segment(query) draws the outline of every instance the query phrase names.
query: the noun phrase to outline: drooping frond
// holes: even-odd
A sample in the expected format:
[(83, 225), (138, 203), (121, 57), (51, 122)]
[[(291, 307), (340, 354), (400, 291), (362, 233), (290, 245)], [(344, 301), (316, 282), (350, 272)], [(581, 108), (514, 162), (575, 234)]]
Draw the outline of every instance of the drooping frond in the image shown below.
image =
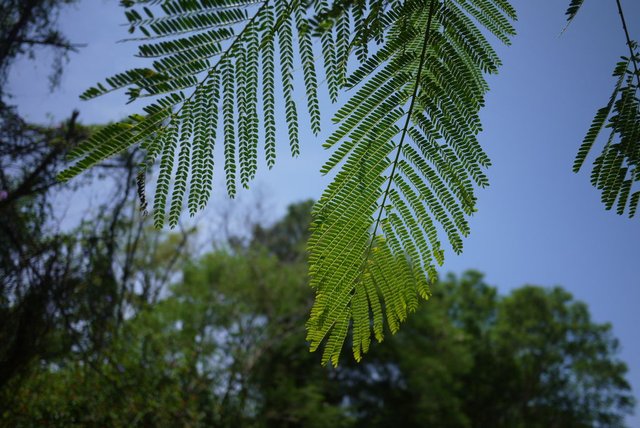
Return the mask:
[[(377, 20), (383, 24), (374, 27), (361, 24), (353, 39), (357, 42), (383, 39), (384, 43), (370, 52), (355, 54), (361, 63), (344, 81), (353, 94), (334, 117), (338, 127), (324, 145), (334, 152), (321, 171), (325, 173), (337, 170), (336, 176), (315, 206), (309, 249), (311, 285), (316, 289), (316, 298), (308, 325), (308, 337), (312, 350), (325, 343), (322, 361), (336, 364), (348, 331), (352, 331), (352, 351), (358, 361), (368, 349), (372, 333), (379, 342), (383, 339), (385, 323), (394, 334), (408, 313), (416, 309), (419, 301), (430, 296), (429, 283), (436, 277), (435, 266), (443, 262), (443, 250), (440, 236), (444, 233), (456, 253), (462, 250), (462, 238), (470, 232), (466, 218), (475, 211), (474, 187), (489, 184), (483, 170), (491, 164), (476, 138), (481, 128), (478, 115), (488, 88), (483, 74), (496, 72), (501, 62), (485, 36), (485, 30), (506, 43), (515, 32), (510, 22), (517, 17), (512, 7), (504, 0), (409, 0), (402, 2), (386, 2)], [(349, 10), (337, 16), (353, 15), (357, 26), (359, 2), (355, 1)], [(364, 12), (374, 9), (369, 3)]]
[[(315, 1), (312, 8), (300, 0), (129, 0), (123, 2), (131, 32), (141, 32), (137, 56), (152, 62), (146, 67), (122, 72), (85, 91), (81, 98), (89, 99), (117, 90), (126, 90), (130, 102), (149, 97), (157, 98), (145, 110), (146, 115), (134, 115), (124, 122), (111, 125), (93, 136), (71, 154), (76, 163), (60, 174), (61, 179), (68, 180), (101, 161), (138, 143), (147, 151), (147, 161), (142, 167), (144, 171), (158, 158), (160, 166), (153, 207), (155, 223), (160, 227), (167, 221), (175, 226), (185, 204), (192, 215), (205, 206), (212, 190), (215, 142), (223, 145), (226, 185), (228, 194), (234, 197), (238, 183), (245, 188), (256, 175), (261, 139), (266, 163), (270, 168), (275, 162), (276, 123), (284, 122), (288, 133), (291, 154), (295, 156), (300, 152), (298, 140), (299, 111), (294, 94), (294, 69), (301, 66), (311, 130), (317, 134), (320, 130), (320, 113), (317, 93), (318, 89), (310, 19), (329, 7), (324, 0)], [(322, 48), (332, 96), (336, 97), (339, 86), (336, 72), (340, 56), (334, 52), (339, 48), (330, 32), (322, 36)], [(276, 104), (280, 98), (285, 109), (281, 121)], [(144, 195), (144, 183), (140, 181), (140, 194)]]
[(633, 65), (634, 61), (640, 62), (640, 56), (634, 43), (634, 57), (624, 57), (616, 66), (613, 74), (617, 79), (616, 84), (607, 104), (597, 112), (578, 152), (573, 167), (574, 172), (579, 172), (603, 129), (608, 128), (608, 136), (601, 152), (594, 161), (591, 176), (591, 184), (601, 191), (601, 199), (608, 211), (616, 205), (616, 212), (621, 215), (627, 212), (630, 218), (634, 216), (640, 202), (640, 189), (634, 191), (634, 184), (640, 182), (640, 100), (639, 96), (640, 78)]
[[(573, 167), (574, 172), (579, 172), (603, 128), (610, 128), (609, 135), (600, 154), (596, 157), (591, 174), (591, 184), (601, 191), (601, 199), (607, 210), (611, 210), (615, 203), (617, 215), (623, 215), (626, 210), (630, 218), (635, 216), (640, 200), (640, 189), (635, 190), (634, 185), (640, 181), (640, 53), (637, 42), (631, 39), (620, 0), (616, 0), (616, 4), (629, 53), (629, 57), (622, 57), (622, 61), (618, 62), (612, 75), (616, 78), (616, 84), (607, 104), (598, 110), (577, 154)], [(583, 2), (572, 0), (568, 13), (572, 19)]]

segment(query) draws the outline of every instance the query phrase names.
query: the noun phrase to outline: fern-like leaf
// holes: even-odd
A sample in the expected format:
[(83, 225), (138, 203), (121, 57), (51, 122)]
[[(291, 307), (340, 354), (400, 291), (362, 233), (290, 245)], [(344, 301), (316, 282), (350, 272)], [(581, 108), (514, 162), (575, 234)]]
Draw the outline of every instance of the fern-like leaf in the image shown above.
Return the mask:
[(622, 215), (627, 211), (629, 218), (635, 215), (640, 196), (640, 190), (633, 191), (635, 183), (640, 182), (640, 103), (638, 95), (640, 88), (640, 76), (637, 65), (640, 61), (640, 54), (637, 50), (637, 46), (633, 41), (630, 45), (633, 55), (617, 63), (613, 75), (616, 79), (616, 84), (607, 104), (598, 110), (585, 136), (576, 156), (573, 167), (574, 172), (579, 172), (604, 128), (609, 128), (609, 136), (601, 152), (594, 160), (591, 175), (591, 184), (601, 191), (601, 199), (607, 210), (611, 210), (615, 205), (617, 214)]
[[(159, 156), (160, 170), (154, 205), (156, 225), (161, 226), (165, 219), (167, 203), (169, 226), (176, 225), (185, 200), (191, 215), (205, 206), (212, 192), (215, 141), (219, 139), (224, 148), (224, 170), (228, 195), (234, 197), (238, 184), (246, 188), (257, 172), (260, 140), (259, 102), (262, 97), (265, 159), (270, 168), (275, 162), (276, 123), (280, 122), (276, 107), (276, 69), (280, 72), (282, 91), (280, 95), (285, 105), (284, 119), (289, 136), (291, 154), (299, 155), (298, 114), (294, 91), (294, 71), (299, 63), (302, 69), (312, 131), (319, 133), (320, 115), (314, 50), (310, 29), (310, 17), (315, 12), (299, 0), (128, 0), (122, 2), (131, 32), (141, 34), (129, 40), (140, 41), (137, 57), (153, 61), (146, 66), (118, 73), (84, 92), (81, 98), (91, 99), (113, 91), (125, 90), (130, 102), (149, 97), (157, 99), (145, 108), (145, 115), (134, 115), (124, 122), (108, 126), (79, 147), (72, 155), (76, 163), (60, 174), (61, 179), (68, 180), (107, 158), (136, 144), (148, 151), (147, 160), (140, 170), (145, 172)], [(328, 54), (327, 70), (335, 70), (335, 60)], [(328, 5), (318, 4), (320, 10)], [(334, 46), (330, 42), (324, 50)], [(334, 73), (331, 81), (338, 81)]]
[[(391, 26), (380, 26), (385, 43), (374, 52), (356, 52), (361, 65), (343, 81), (356, 91), (335, 116), (338, 127), (324, 146), (335, 151), (321, 171), (325, 173), (338, 169), (336, 176), (316, 205), (309, 244), (311, 285), (316, 289), (316, 298), (307, 327), (312, 351), (325, 342), (322, 362), (337, 365), (347, 326), (351, 326), (353, 354), (358, 361), (369, 348), (372, 335), (382, 341), (384, 323), (394, 334), (408, 314), (417, 308), (419, 300), (430, 297), (429, 283), (435, 279), (435, 266), (444, 260), (438, 230), (443, 230), (456, 253), (462, 250), (462, 238), (470, 232), (466, 217), (475, 211), (474, 185), (485, 186), (489, 183), (483, 171), (491, 163), (475, 138), (481, 129), (478, 113), (488, 89), (483, 74), (496, 72), (501, 63), (480, 27), (507, 43), (514, 32), (510, 22), (516, 15), (505, 2), (486, 0), (409, 0), (404, 2), (392, 2), (380, 15), (379, 21), (391, 16)], [(356, 3), (340, 16), (354, 15), (356, 32), (353, 37), (360, 43), (381, 38), (372, 27), (365, 24), (360, 3)], [(370, 1), (363, 10), (372, 10)]]

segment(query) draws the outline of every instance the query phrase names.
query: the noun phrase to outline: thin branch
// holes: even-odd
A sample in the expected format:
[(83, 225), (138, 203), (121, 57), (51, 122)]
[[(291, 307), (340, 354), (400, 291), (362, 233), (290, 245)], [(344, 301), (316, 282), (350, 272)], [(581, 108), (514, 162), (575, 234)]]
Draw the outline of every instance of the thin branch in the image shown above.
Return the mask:
[(427, 25), (426, 26), (424, 40), (418, 70), (409, 108), (403, 128), (401, 137), (397, 148), (397, 152), (394, 160), (393, 165), (379, 210), (374, 229), (369, 246), (365, 255), (364, 262), (365, 264), (370, 254), (377, 231), (380, 224), (383, 211), (392, 184), (396, 169), (411, 119), (417, 96), (418, 89), (420, 85), (426, 52), (429, 39), (432, 20), (435, 9), (434, 5), (440, 1), (432, 0), (430, 6)]
[(80, 48), (88, 47), (88, 45), (84, 43), (81, 44), (65, 43), (61, 41), (49, 38), (40, 40), (34, 39), (22, 38), (18, 38), (14, 41), (21, 44), (36, 45), (41, 45), (53, 47), (75, 52)]

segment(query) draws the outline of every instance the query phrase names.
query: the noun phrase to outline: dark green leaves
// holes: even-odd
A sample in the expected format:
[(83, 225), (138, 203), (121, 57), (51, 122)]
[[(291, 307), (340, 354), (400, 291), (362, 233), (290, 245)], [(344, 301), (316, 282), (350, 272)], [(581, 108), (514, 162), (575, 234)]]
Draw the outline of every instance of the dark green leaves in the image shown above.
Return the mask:
[(607, 128), (608, 136), (601, 153), (594, 159), (591, 175), (591, 184), (601, 191), (601, 199), (607, 210), (611, 210), (615, 205), (617, 214), (623, 215), (626, 211), (629, 217), (635, 216), (640, 198), (640, 190), (634, 190), (634, 184), (640, 181), (640, 102), (638, 97), (640, 81), (640, 76), (635, 72), (634, 61), (640, 61), (640, 56), (633, 44), (634, 58), (625, 58), (616, 65), (613, 75), (617, 78), (616, 84), (607, 104), (598, 110), (578, 152), (573, 167), (574, 172), (578, 172), (581, 168), (603, 130)]
[[(294, 70), (299, 64), (302, 68), (311, 128), (315, 134), (320, 130), (320, 113), (318, 101), (318, 81), (315, 70), (315, 57), (306, 6), (297, 0), (255, 1), (172, 0), (168, 1), (128, 1), (126, 14), (132, 32), (139, 31), (143, 34), (137, 57), (154, 60), (149, 66), (119, 73), (83, 93), (82, 98), (89, 99), (124, 88), (131, 102), (146, 97), (166, 96), (145, 107), (146, 115), (135, 115), (121, 123), (108, 126), (74, 151), (75, 164), (60, 174), (60, 179), (67, 180), (111, 156), (139, 143), (147, 152), (147, 162), (141, 166), (141, 172), (147, 171), (157, 157), (161, 161), (154, 203), (154, 220), (159, 228), (165, 223), (167, 206), (169, 225), (175, 227), (186, 202), (191, 214), (204, 207), (212, 192), (215, 141), (222, 143), (227, 193), (234, 197), (238, 183), (246, 188), (255, 176), (258, 166), (261, 131), (264, 136), (264, 157), (269, 168), (274, 165), (278, 98), (282, 100), (291, 153), (295, 156), (300, 152), (298, 133), (299, 122), (294, 90)], [(333, 37), (328, 37), (323, 49), (334, 50)], [(276, 69), (281, 79), (281, 93), (276, 93), (277, 81)], [(262, 113), (258, 109), (262, 97)]]
[(565, 11), (565, 15), (567, 15), (567, 25), (574, 19), (581, 7), (584, 2), (584, 0), (571, 0), (571, 2), (566, 12)]
[[(620, 1), (616, 3), (630, 56), (624, 57), (616, 66), (612, 75), (616, 78), (616, 84), (607, 104), (598, 110), (577, 154), (573, 167), (574, 173), (579, 171), (603, 129), (607, 127), (610, 131), (601, 153), (594, 161), (591, 176), (591, 184), (601, 191), (601, 198), (606, 210), (611, 210), (615, 204), (617, 214), (622, 215), (627, 211), (630, 218), (635, 215), (640, 199), (640, 190), (633, 190), (634, 184), (640, 181), (640, 54), (637, 49), (637, 42), (631, 40)], [(584, 0), (572, 0), (567, 13), (569, 22), (574, 18)]]

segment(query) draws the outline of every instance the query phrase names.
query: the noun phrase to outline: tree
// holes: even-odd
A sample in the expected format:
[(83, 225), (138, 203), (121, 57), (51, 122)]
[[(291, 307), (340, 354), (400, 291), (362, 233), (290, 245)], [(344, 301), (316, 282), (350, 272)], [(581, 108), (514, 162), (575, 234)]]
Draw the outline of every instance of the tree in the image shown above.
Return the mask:
[[(89, 213), (75, 225), (66, 229), (60, 226), (61, 218), (56, 216), (55, 195), (64, 192), (71, 193), (87, 189), (79, 183), (64, 185), (56, 180), (56, 173), (69, 149), (93, 130), (76, 122), (77, 113), (67, 122), (55, 128), (27, 124), (6, 106), (0, 113), (0, 184), (3, 194), (0, 204), (0, 312), (0, 387), (28, 373), (36, 361), (49, 362), (67, 355), (92, 355), (109, 342), (126, 316), (150, 301), (154, 301), (176, 262), (184, 252), (184, 239), (173, 239), (172, 250), (161, 263), (144, 259), (162, 251), (162, 239), (138, 217), (134, 206), (136, 150), (115, 159), (100, 172), (100, 180), (111, 179), (114, 185), (114, 196), (103, 202), (99, 210), (110, 214)], [(93, 180), (86, 180), (84, 185), (90, 185)], [(136, 270), (131, 269), (135, 260)]]
[[(76, 115), (59, 127), (45, 127), (28, 124), (10, 112), (2, 111), (2, 138), (0, 146), (0, 182), (5, 190), (0, 205), (0, 300), (0, 400), (3, 404), (0, 419), (1, 426), (31, 426), (35, 423), (69, 421), (70, 414), (52, 409), (64, 407), (57, 401), (67, 392), (72, 394), (68, 398), (76, 404), (74, 417), (86, 410), (74, 394), (92, 397), (90, 381), (78, 385), (80, 380), (99, 378), (104, 400), (116, 400), (123, 390), (117, 384), (118, 366), (105, 362), (121, 335), (126, 334), (126, 320), (156, 301), (164, 286), (175, 278), (176, 268), (184, 254), (188, 232), (166, 236), (158, 232), (138, 216), (134, 204), (136, 151), (125, 154), (104, 167), (100, 174), (101, 182), (111, 179), (114, 186), (114, 196), (101, 203), (97, 213), (89, 212), (68, 230), (60, 226), (60, 218), (55, 215), (55, 195), (64, 191), (80, 198), (85, 186), (62, 184), (55, 179), (57, 167), (81, 136), (93, 129), (76, 123)], [(53, 381), (53, 389), (47, 389), (43, 382)], [(32, 410), (26, 402), (38, 402)], [(55, 388), (66, 388), (64, 393)]]
[(416, 427), (431, 423), (438, 426), (517, 427), (563, 427), (624, 426), (624, 417), (634, 406), (628, 382), (624, 377), (627, 367), (613, 356), (619, 351), (618, 341), (612, 336), (610, 325), (593, 323), (586, 306), (558, 287), (548, 289), (534, 286), (524, 286), (503, 297), (485, 283), (481, 273), (470, 271), (457, 278), (451, 275), (439, 284), (428, 308), (418, 310), (394, 340), (373, 349), (364, 364), (352, 366), (350, 400), (364, 426), (388, 426), (393, 423)]
[[(50, 81), (52, 88), (57, 85), (62, 72), (63, 61), (69, 53), (77, 50), (80, 45), (71, 43), (56, 27), (58, 12), (65, 6), (73, 3), (77, 0), (5, 0), (0, 6), (0, 88), (4, 89), (8, 70), (15, 59), (25, 54), (34, 56), (36, 48), (48, 48), (56, 52)], [(0, 98), (4, 98), (5, 92), (1, 91)]]
[[(96, 176), (102, 180), (111, 180), (115, 195), (107, 196), (96, 213), (89, 212), (72, 226), (62, 227), (63, 218), (56, 206), (56, 195), (84, 190), (93, 180), (64, 184), (56, 179), (57, 172), (65, 163), (68, 152), (100, 126), (83, 126), (78, 121), (79, 112), (74, 112), (68, 120), (54, 127), (29, 124), (17, 114), (14, 108), (4, 103), (4, 74), (0, 78), (0, 243), (0, 387), (17, 386), (36, 367), (67, 356), (99, 358), (99, 350), (108, 344), (127, 312), (135, 311), (144, 302), (155, 300), (159, 288), (181, 252), (173, 252), (163, 265), (145, 266), (142, 258), (158, 250), (158, 233), (142, 234), (145, 223), (129, 216), (128, 207), (134, 215), (135, 171), (139, 151), (135, 150), (121, 155), (101, 167)], [(0, 6), (3, 21), (0, 72), (4, 73), (13, 61), (35, 44), (60, 48), (64, 37), (53, 29), (56, 11), (70, 1), (28, 1), (7, 3)], [(145, 273), (130, 270), (132, 258), (138, 258), (137, 267), (145, 267)], [(93, 363), (87, 358), (82, 361), (89, 366)]]
[[(303, 319), (309, 302), (304, 262), (283, 262), (254, 242), (250, 248), (219, 250), (184, 265), (183, 275), (160, 301), (151, 303), (125, 320), (117, 337), (97, 355), (91, 358), (98, 370), (87, 369), (84, 360), (65, 357), (52, 366), (35, 372), (17, 391), (7, 389), (5, 423), (14, 426), (38, 423), (58, 426), (83, 425), (134, 426), (298, 426), (341, 427), (349, 420), (337, 402), (328, 407), (320, 391), (326, 386), (327, 371), (321, 369), (305, 348)], [(273, 230), (264, 230), (263, 235), (274, 235)], [(290, 375), (293, 366), (297, 376)], [(295, 227), (296, 221), (287, 221)]]
[(75, 145), (88, 130), (76, 123), (77, 113), (65, 124), (59, 127), (47, 128), (26, 124), (9, 107), (2, 105), (0, 116), (2, 127), (0, 151), (0, 184), (4, 194), (0, 204), (0, 240), (3, 244), (0, 253), (0, 337), (2, 341), (0, 348), (0, 385), (21, 374), (36, 357), (45, 358), (63, 352), (70, 344), (66, 341), (51, 340), (57, 335), (52, 332), (64, 322), (65, 309), (73, 310), (74, 305), (70, 304), (64, 309), (59, 306), (61, 302), (69, 299), (82, 284), (79, 274), (88, 266), (75, 260), (84, 251), (74, 248), (74, 239), (53, 227), (51, 193), (63, 187), (55, 178), (56, 171), (64, 161), (64, 155), (68, 147)]
[(306, 265), (299, 241), (283, 247), (283, 230), (305, 230), (310, 204), (293, 205), (286, 216), (270, 227), (262, 227), (247, 246), (227, 246), (185, 264), (185, 271), (160, 301), (152, 302), (123, 323), (121, 333), (93, 360), (100, 370), (89, 370), (81, 359), (61, 359), (57, 365), (36, 372), (18, 388), (0, 390), (7, 411), (1, 421), (10, 426), (30, 426), (36, 423), (51, 426), (95, 425), (122, 426), (366, 427), (408, 426), (473, 427), (618, 427), (634, 406), (625, 365), (617, 359), (618, 345), (609, 325), (592, 322), (587, 307), (560, 288), (522, 287), (503, 297), (478, 272), (470, 271), (459, 277), (451, 275), (437, 284), (429, 307), (420, 307), (394, 339), (374, 348), (363, 362), (348, 361), (337, 368), (319, 366), (305, 347), (302, 321), (313, 302), (307, 290)]
[[(254, 2), (166, 1), (156, 10), (153, 1), (123, 0), (131, 31), (143, 34), (138, 56), (155, 59), (150, 68), (137, 68), (117, 75), (83, 93), (85, 100), (125, 87), (131, 100), (162, 96), (144, 109), (146, 115), (132, 115), (128, 122), (109, 126), (72, 152), (76, 162), (59, 175), (65, 181), (137, 142), (147, 152), (141, 175), (160, 157), (153, 216), (157, 227), (176, 225), (185, 202), (191, 214), (204, 207), (212, 190), (215, 139), (224, 144), (227, 193), (234, 197), (238, 180), (245, 188), (256, 173), (259, 141), (263, 138), (265, 159), (270, 168), (275, 161), (276, 109), (275, 64), (279, 60), (285, 119), (292, 156), (298, 155), (298, 110), (293, 96), (296, 49), (302, 70), (311, 130), (319, 132), (318, 79), (314, 64), (313, 37), (319, 38), (329, 98), (336, 102), (341, 89), (353, 92), (333, 119), (338, 126), (324, 144), (335, 151), (320, 171), (337, 174), (315, 206), (309, 244), (310, 282), (317, 295), (307, 326), (312, 351), (324, 343), (323, 363), (336, 363), (350, 328), (352, 332), (352, 351), (357, 361), (368, 351), (372, 338), (382, 342), (385, 324), (394, 332), (431, 292), (429, 285), (437, 278), (436, 267), (445, 260), (440, 236), (445, 235), (456, 253), (462, 251), (463, 239), (469, 232), (467, 218), (475, 212), (474, 188), (489, 185), (484, 170), (490, 163), (477, 138), (481, 125), (478, 114), (488, 87), (483, 75), (497, 72), (500, 62), (487, 35), (509, 45), (514, 33), (515, 10), (507, 0), (397, 0), (275, 1)], [(640, 192), (629, 193), (637, 175), (638, 113), (633, 80), (625, 77), (637, 61), (630, 41), (631, 57), (615, 71), (621, 82), (605, 112), (596, 116), (598, 131), (615, 105), (610, 123), (622, 142), (608, 145), (599, 160), (594, 184), (602, 188), (608, 209), (619, 197), (619, 210), (633, 214), (640, 199)], [(578, 168), (598, 133), (591, 130), (577, 158)], [(571, 1), (568, 16), (572, 20), (584, 1)], [(258, 119), (265, 116), (262, 131)]]

